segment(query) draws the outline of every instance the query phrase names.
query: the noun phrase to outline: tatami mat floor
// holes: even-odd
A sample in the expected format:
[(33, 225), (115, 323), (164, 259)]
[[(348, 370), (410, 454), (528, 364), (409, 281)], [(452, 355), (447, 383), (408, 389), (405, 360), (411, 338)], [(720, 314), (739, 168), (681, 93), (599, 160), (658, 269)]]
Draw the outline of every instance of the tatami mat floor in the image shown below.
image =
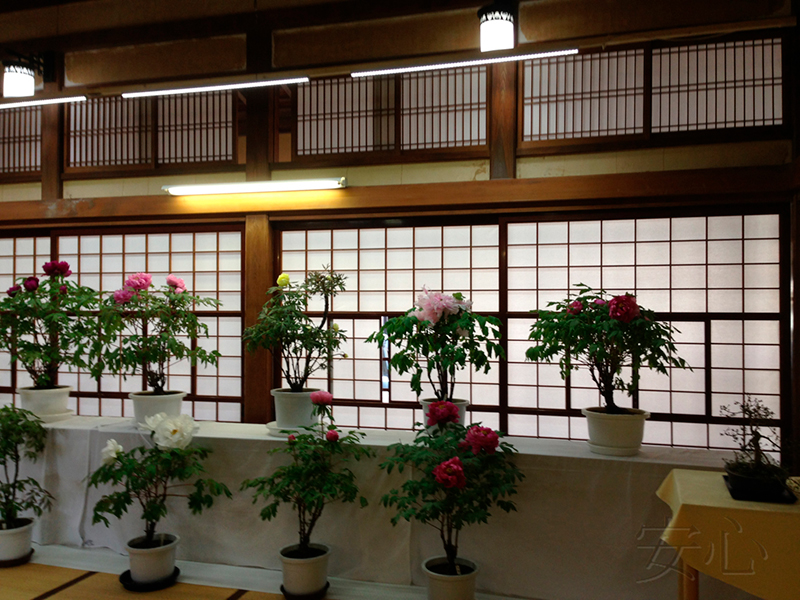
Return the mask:
[[(280, 593), (281, 575), (279, 571), (178, 561), (181, 575), (177, 584), (165, 590), (143, 594), (126, 591), (119, 582), (119, 574), (128, 569), (127, 558), (107, 550), (85, 550), (56, 546), (35, 546), (35, 552), (31, 563), (10, 569), (0, 569), (0, 600), (130, 600), (145, 597), (149, 600), (283, 600)], [(423, 587), (389, 585), (330, 578), (329, 600), (424, 600), (427, 592)], [(477, 594), (478, 600), (504, 600), (498, 596)]]

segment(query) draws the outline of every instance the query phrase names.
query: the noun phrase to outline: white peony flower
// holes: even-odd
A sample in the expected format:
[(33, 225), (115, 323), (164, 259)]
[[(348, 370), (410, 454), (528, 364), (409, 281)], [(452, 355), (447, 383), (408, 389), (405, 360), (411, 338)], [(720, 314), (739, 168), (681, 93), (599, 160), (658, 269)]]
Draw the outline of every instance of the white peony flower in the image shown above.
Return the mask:
[(151, 431), (155, 431), (160, 422), (167, 418), (166, 413), (162, 412), (154, 415), (149, 416), (145, 417), (145, 423), (138, 423), (142, 428)]
[(110, 465), (114, 463), (118, 454), (124, 452), (123, 447), (113, 439), (109, 439), (106, 445), (101, 452), (103, 465)]
[(157, 447), (164, 449), (170, 449), (174, 448), (183, 449), (187, 447), (192, 441), (195, 422), (190, 416), (183, 414), (176, 417), (168, 417), (160, 419), (153, 428), (154, 434), (153, 438)]

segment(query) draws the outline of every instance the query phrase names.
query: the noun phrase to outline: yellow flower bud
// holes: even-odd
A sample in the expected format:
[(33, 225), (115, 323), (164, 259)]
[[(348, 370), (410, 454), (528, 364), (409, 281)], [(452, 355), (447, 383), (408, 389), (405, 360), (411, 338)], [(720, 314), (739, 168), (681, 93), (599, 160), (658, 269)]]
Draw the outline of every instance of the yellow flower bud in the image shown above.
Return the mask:
[(290, 278), (288, 274), (284, 273), (282, 273), (277, 279), (277, 285), (280, 287), (285, 287), (289, 285), (290, 283)]
[(332, 325), (332, 328), (333, 330), (338, 332), (340, 328), (340, 327), (337, 322)]

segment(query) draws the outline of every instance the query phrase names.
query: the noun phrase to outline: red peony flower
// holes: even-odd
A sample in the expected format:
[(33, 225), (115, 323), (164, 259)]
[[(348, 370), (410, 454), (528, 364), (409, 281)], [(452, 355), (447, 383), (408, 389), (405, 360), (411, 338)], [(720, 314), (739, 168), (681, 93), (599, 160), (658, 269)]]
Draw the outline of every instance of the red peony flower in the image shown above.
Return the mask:
[(33, 292), (37, 290), (39, 286), (39, 279), (33, 276), (27, 278), (23, 283), (24, 288), (29, 292)]
[(339, 433), (335, 430), (331, 429), (333, 430), (328, 430), (326, 434), (326, 440), (330, 442), (334, 442), (338, 441), (339, 437)]
[(495, 431), (488, 427), (474, 426), (468, 429), (465, 440), (466, 446), (471, 447), (473, 454), (477, 455), (483, 449), (489, 454), (494, 454), (499, 444), (499, 436)]
[(291, 444), (295, 442), (296, 440), (296, 439), (295, 435), (291, 434), (290, 434), (287, 439), (288, 443)]
[(309, 394), (313, 404), (318, 405), (332, 405), (333, 397), (328, 391), (320, 390)]
[(433, 470), (433, 474), (437, 482), (447, 488), (452, 488), (463, 489), (467, 483), (460, 458), (456, 457), (437, 465)]
[(9, 297), (13, 297), (17, 295), (18, 293), (22, 291), (22, 287), (19, 284), (11, 286), (12, 287), (8, 288), (7, 293)]
[(428, 417), (427, 426), (443, 425), (451, 422), (458, 423), (459, 419), (459, 412), (457, 407), (452, 402), (446, 401), (438, 401), (430, 404), (426, 416)]
[(62, 276), (67, 277), (72, 274), (69, 264), (65, 261), (51, 261), (44, 264), (42, 268), (45, 274), (51, 277)]
[(614, 319), (624, 323), (629, 323), (634, 319), (640, 316), (640, 310), (634, 296), (627, 295), (616, 296), (609, 301), (609, 316)]
[(65, 285), (61, 285), (59, 288), (59, 292), (62, 294), (67, 294), (68, 290), (68, 287)]
[(567, 314), (576, 315), (580, 313), (583, 309), (583, 304), (580, 300), (576, 300), (570, 303), (566, 311)]

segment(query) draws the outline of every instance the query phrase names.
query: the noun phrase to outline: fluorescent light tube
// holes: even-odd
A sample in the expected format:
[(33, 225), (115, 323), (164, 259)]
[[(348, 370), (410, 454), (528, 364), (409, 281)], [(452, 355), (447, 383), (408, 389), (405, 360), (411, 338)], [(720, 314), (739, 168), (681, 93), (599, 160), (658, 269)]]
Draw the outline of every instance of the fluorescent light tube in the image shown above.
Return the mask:
[(34, 100), (6, 103), (0, 103), (0, 110), (16, 108), (21, 108), (34, 106), (78, 102), (82, 102), (87, 100), (87, 96), (75, 96), (71, 97), (52, 98), (44, 99)]
[(277, 180), (249, 182), (213, 184), (179, 185), (164, 185), (161, 189), (175, 196), (247, 193), (272, 192), (302, 191), (334, 189), (347, 187), (346, 177), (340, 178), (296, 180)]
[(153, 90), (137, 92), (126, 92), (121, 94), (124, 99), (133, 98), (185, 94), (243, 89), (248, 89), (288, 84), (307, 83), (309, 80), (308, 76), (293, 78), (274, 80), (264, 80), (248, 82), (191, 87), (187, 88), (182, 88), (159, 90)]
[(447, 69), (468, 67), (498, 63), (556, 57), (560, 56), (573, 55), (578, 53), (578, 49), (569, 49), (556, 51), (531, 54), (507, 56), (498, 57), (427, 65), (393, 68), (369, 71), (352, 72), (351, 77), (355, 78), (376, 76)]

